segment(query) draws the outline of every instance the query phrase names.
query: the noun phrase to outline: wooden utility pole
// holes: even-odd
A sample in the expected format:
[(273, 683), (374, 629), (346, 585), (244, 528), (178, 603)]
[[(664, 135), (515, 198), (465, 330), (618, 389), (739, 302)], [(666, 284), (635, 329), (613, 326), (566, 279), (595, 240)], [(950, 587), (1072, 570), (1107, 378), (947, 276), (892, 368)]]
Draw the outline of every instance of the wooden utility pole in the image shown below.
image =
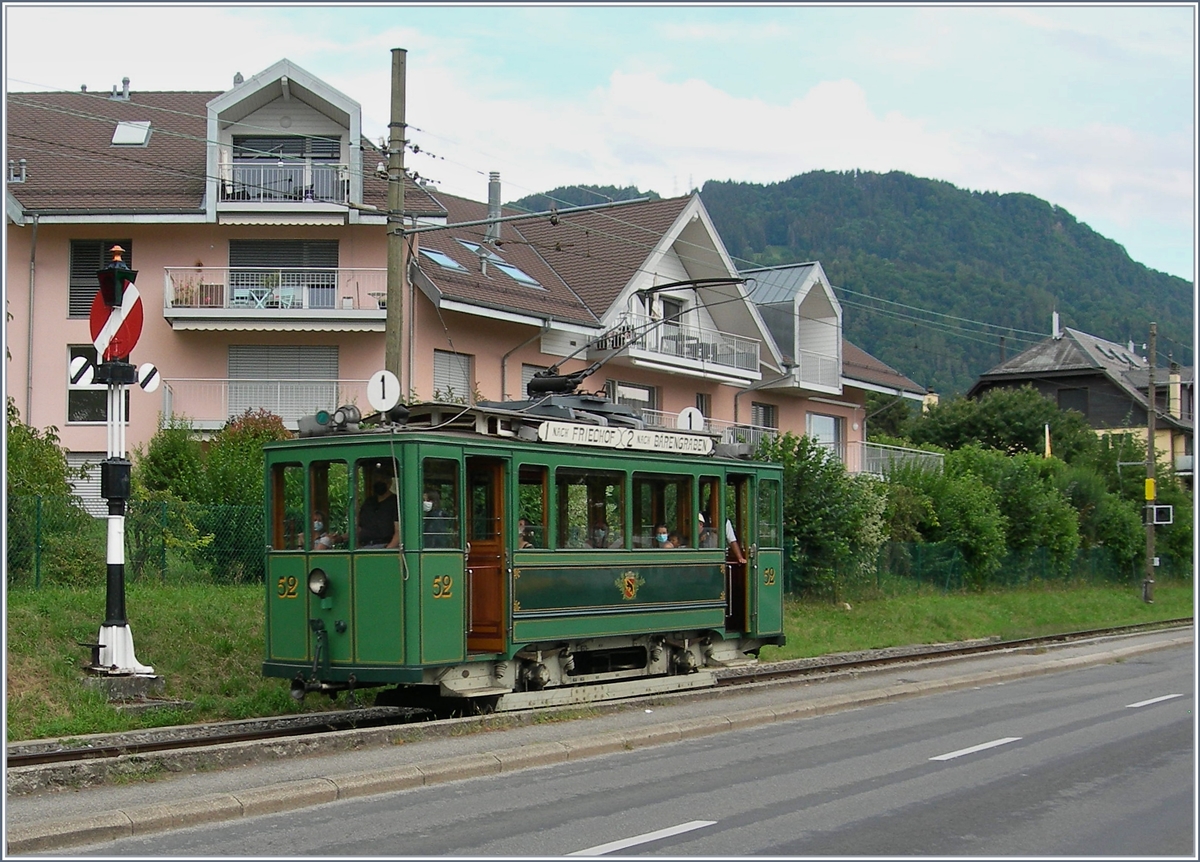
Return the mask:
[[(385, 337), (385, 368), (397, 376), (403, 388), (405, 379), (402, 373), (405, 269), (404, 200), (405, 183), (404, 164), (404, 150), (406, 145), (405, 90), (406, 49), (392, 49), (391, 107), (389, 127), (388, 157), (387, 278)], [(412, 390), (412, 382), (410, 370), (405, 393)]]
[(1149, 401), (1147, 415), (1147, 448), (1144, 516), (1145, 514), (1146, 546), (1145, 575), (1143, 583), (1143, 599), (1145, 603), (1153, 603), (1155, 555), (1156, 478), (1155, 474), (1156, 396), (1155, 374), (1157, 322), (1150, 322), (1148, 358), (1148, 391)]

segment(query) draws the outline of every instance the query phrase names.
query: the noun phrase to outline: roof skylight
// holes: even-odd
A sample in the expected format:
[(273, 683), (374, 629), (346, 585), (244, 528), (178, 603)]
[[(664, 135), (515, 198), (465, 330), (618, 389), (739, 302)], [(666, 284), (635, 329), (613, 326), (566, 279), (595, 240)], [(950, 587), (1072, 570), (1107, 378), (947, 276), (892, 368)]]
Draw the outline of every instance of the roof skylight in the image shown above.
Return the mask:
[(146, 146), (150, 133), (151, 121), (119, 121), (114, 132), (111, 143), (114, 146)]
[(540, 282), (514, 265), (507, 262), (495, 253), (480, 244), (465, 240), (459, 239), (458, 242), (474, 254), (486, 260), (493, 266), (520, 283), (528, 286), (541, 288)]
[(420, 253), (439, 265), (444, 268), (464, 272), (468, 270), (448, 255), (440, 251), (424, 248), (420, 248)]

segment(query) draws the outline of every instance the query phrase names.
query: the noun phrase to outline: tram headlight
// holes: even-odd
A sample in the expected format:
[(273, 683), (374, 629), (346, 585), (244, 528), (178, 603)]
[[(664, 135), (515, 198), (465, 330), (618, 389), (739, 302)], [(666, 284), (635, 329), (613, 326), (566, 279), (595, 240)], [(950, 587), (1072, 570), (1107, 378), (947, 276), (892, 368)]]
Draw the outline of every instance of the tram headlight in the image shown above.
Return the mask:
[(319, 597), (324, 597), (328, 591), (329, 585), (329, 580), (327, 575), (321, 568), (314, 568), (309, 574), (307, 584), (310, 592)]

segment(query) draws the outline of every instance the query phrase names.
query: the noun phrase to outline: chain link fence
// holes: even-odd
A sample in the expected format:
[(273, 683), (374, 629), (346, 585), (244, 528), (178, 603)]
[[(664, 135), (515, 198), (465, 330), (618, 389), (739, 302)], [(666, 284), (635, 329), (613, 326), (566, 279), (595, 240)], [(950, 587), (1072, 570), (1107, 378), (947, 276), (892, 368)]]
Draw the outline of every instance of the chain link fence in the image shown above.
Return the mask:
[[(262, 508), (175, 502), (129, 500), (125, 518), (125, 574), (128, 582), (148, 578), (166, 582), (242, 583), (261, 582), (264, 574), (264, 529)], [(104, 583), (107, 560), (107, 519), (92, 517), (75, 497), (11, 497), (7, 504), (8, 587), (39, 587), (43, 584), (82, 586)]]
[[(1135, 585), (1144, 577), (1144, 563), (1120, 566), (1106, 548), (1081, 549), (1067, 564), (1053, 559), (1046, 549), (1010, 554), (984, 585), (972, 582), (959, 549), (951, 544), (889, 542), (868, 565), (840, 569), (812, 565), (794, 542), (784, 549), (784, 586), (789, 595), (832, 600), (926, 589), (951, 592), (977, 587), (1015, 587), (1037, 582), (1068, 582)], [(244, 583), (261, 582), (264, 575), (264, 516), (261, 508), (174, 502), (130, 500), (125, 519), (125, 572), (130, 583), (146, 577), (164, 582)], [(106, 567), (107, 521), (87, 514), (77, 497), (12, 497), (7, 504), (8, 586), (36, 587), (46, 584), (81, 586), (103, 583)], [(1192, 561), (1160, 556), (1155, 579), (1192, 578)]]
[[(998, 570), (981, 583), (973, 579), (958, 547), (948, 543), (910, 543), (888, 542), (881, 547), (874, 561), (855, 567), (834, 568), (811, 565), (796, 544), (789, 544), (784, 550), (784, 587), (792, 596), (840, 601), (852, 597), (864, 598), (875, 595), (890, 595), (922, 589), (953, 592), (982, 587), (1010, 588), (1039, 583), (1079, 583), (1095, 585), (1105, 584), (1135, 586), (1144, 578), (1144, 561), (1122, 566), (1108, 549), (1101, 547), (1080, 550), (1068, 561), (1056, 560), (1046, 548), (1007, 554)], [(1155, 580), (1191, 579), (1193, 575), (1192, 561), (1160, 555)]]

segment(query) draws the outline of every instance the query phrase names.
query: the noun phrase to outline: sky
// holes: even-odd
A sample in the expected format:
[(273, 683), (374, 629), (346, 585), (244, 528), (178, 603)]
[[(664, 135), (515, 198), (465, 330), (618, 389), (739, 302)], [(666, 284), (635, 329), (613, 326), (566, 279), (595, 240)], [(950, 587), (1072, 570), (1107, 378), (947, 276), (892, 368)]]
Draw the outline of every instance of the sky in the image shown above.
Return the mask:
[(976, 191), (1023, 192), (1045, 199), (1124, 247), (1135, 261), (1194, 282), (1196, 262), (1196, 4), (1054, 5), (539, 4), (150, 5), (5, 3), (3, 12), (6, 90), (110, 90), (128, 75), (132, 90), (227, 90), (238, 72), (248, 78), (285, 57), (362, 105), (363, 133), (376, 142), (389, 133), (391, 48), (406, 48), (406, 120), (420, 153), (406, 154), (405, 166), (449, 193), (486, 201), (488, 172), (500, 171), (505, 201), (568, 184), (631, 185), (672, 197), (717, 179), (770, 184), (813, 170), (902, 171)]

